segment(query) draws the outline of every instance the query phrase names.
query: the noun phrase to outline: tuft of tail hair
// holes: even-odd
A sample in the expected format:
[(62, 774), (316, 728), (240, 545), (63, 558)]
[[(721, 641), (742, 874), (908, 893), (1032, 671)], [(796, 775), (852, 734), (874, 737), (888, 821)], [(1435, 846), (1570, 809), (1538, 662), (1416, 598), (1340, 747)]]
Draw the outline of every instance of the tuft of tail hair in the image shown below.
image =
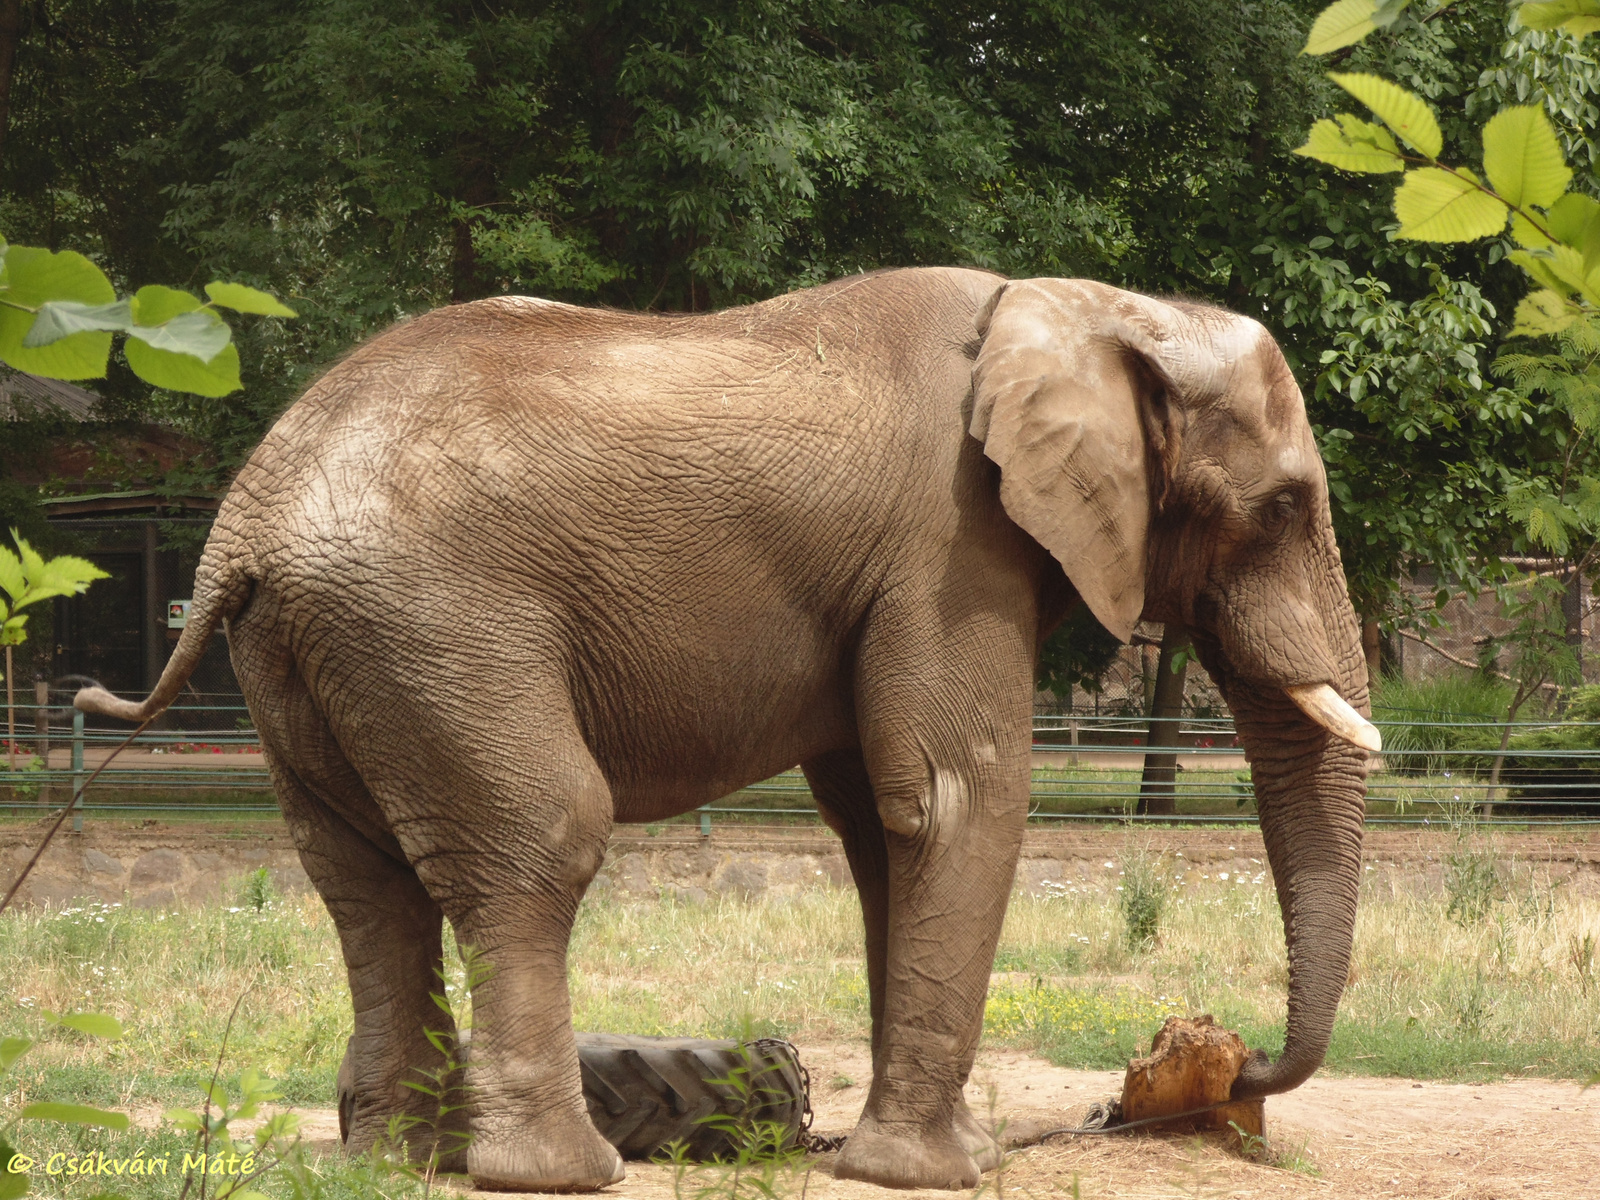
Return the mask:
[(188, 620), (154, 690), (142, 702), (121, 699), (101, 687), (82, 688), (74, 698), (74, 707), (81, 711), (133, 722), (145, 722), (160, 714), (177, 698), (203, 655), (210, 640), (222, 622), (236, 615), (250, 595), (250, 580), (245, 570), (245, 563), (228, 555), (215, 543), (208, 547), (195, 581), (195, 594)]

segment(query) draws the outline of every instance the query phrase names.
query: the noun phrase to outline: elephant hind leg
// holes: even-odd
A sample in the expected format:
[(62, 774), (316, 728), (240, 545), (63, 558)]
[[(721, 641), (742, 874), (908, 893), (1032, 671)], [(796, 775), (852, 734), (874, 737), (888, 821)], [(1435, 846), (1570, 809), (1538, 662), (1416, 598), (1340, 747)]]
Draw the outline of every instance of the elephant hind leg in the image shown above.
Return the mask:
[(404, 1127), (410, 1154), (426, 1159), (437, 1147), (447, 1169), (459, 1169), (466, 1114), (439, 1114), (437, 1102), (406, 1085), (443, 1069), (446, 1059), (428, 1038), (428, 1031), (454, 1036), (453, 1021), (431, 999), (441, 988), (443, 913), (421, 882), (360, 776), (344, 753), (297, 663), (274, 594), (262, 591), (230, 628), (230, 649), (258, 729), (279, 802), (306, 871), (329, 911), (339, 936), (355, 1011), (344, 1074), (352, 1090), (347, 1115), (347, 1149), (359, 1155), (389, 1137), (392, 1123)]
[(397, 1128), (413, 1160), (423, 1161), (436, 1150), (446, 1171), (464, 1170), (465, 1112), (440, 1112), (440, 1102), (408, 1085), (439, 1078), (448, 1061), (429, 1037), (430, 1030), (448, 1046), (455, 1032), (452, 1019), (433, 1002), (432, 993), (442, 993), (442, 913), (404, 858), (383, 849), (348, 823), (290, 768), (269, 743), (265, 749), (281, 804), (289, 820), (306, 869), (335, 922), (345, 960), (354, 1009), (354, 1026), (340, 1074), (349, 1091), (341, 1100), (346, 1150), (358, 1156), (387, 1141)]
[[(832, 751), (801, 764), (824, 821), (840, 836), (863, 909), (874, 1068), (876, 1073), (883, 1034), (889, 930), (889, 858), (885, 833), (864, 759), (858, 749)], [(951, 1127), (957, 1143), (974, 1159), (980, 1171), (986, 1172), (1000, 1165), (1001, 1147), (972, 1114), (963, 1096), (956, 1101)]]
[(517, 1191), (574, 1191), (599, 1189), (624, 1177), (621, 1158), (591, 1123), (583, 1097), (568, 988), (567, 947), (579, 902), (602, 861), (613, 818), (610, 789), (561, 699), (547, 693), (522, 709), (503, 711), (492, 739), (465, 721), (452, 731), (453, 713), (432, 711), (433, 731), (390, 743), (380, 765), (365, 773), (382, 810), (397, 816), (396, 828), (420, 876), (483, 971), (472, 990), (474, 1031), (467, 1074), (475, 1108), (467, 1154), (467, 1169), (480, 1189)]

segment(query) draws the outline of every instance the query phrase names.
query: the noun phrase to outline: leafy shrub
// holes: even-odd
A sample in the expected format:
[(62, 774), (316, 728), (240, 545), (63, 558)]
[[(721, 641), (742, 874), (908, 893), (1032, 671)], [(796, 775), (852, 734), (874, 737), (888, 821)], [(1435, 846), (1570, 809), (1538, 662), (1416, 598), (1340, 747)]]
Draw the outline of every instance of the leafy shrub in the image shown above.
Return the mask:
[[(1600, 747), (1600, 684), (1573, 688), (1561, 724), (1517, 734), (1510, 739), (1502, 777), (1515, 786), (1512, 795), (1524, 801), (1551, 802), (1564, 809), (1578, 803), (1593, 804), (1600, 801), (1600, 763), (1593, 755)], [(1577, 752), (1571, 759), (1548, 753), (1567, 749)]]
[(1447, 917), (1465, 927), (1481, 921), (1504, 892), (1497, 862), (1491, 849), (1469, 844), (1464, 840), (1456, 850), (1445, 857), (1444, 885), (1448, 898)]
[(1500, 725), (1512, 697), (1508, 684), (1493, 677), (1462, 671), (1420, 680), (1384, 677), (1373, 691), (1372, 705), (1374, 720), (1380, 724), (1386, 753), (1398, 757), (1404, 765), (1421, 768), (1431, 775), (1444, 770), (1473, 771), (1487, 764), (1480, 755), (1453, 755), (1448, 752), (1494, 750), (1499, 746)]
[(1125, 859), (1123, 865), (1123, 881), (1120, 888), (1119, 905), (1126, 925), (1125, 936), (1129, 949), (1138, 952), (1153, 948), (1159, 935), (1161, 920), (1169, 898), (1166, 864), (1163, 859), (1150, 857), (1142, 853)]
[(278, 893), (272, 882), (268, 868), (262, 867), (245, 876), (240, 893), (240, 907), (248, 908), (258, 912), (263, 911), (278, 899)]

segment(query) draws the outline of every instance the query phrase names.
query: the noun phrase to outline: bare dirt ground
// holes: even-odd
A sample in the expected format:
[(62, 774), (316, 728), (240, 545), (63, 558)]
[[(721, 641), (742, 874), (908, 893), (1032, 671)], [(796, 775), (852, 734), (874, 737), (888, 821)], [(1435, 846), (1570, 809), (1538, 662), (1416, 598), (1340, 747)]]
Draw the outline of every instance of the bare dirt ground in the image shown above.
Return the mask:
[[(1417, 1200), (1581, 1200), (1600, 1196), (1600, 1089), (1583, 1092), (1576, 1083), (1534, 1080), (1475, 1085), (1422, 1083), (1401, 1079), (1317, 1077), (1295, 1092), (1267, 1100), (1267, 1134), (1274, 1155), (1309, 1162), (1317, 1174), (1244, 1160), (1216, 1139), (1138, 1136), (1059, 1137), (1012, 1151), (999, 1186), (1026, 1199), (1073, 1195), (1074, 1179), (1084, 1200), (1195, 1197), (1227, 1198), (1378, 1197)], [(967, 1091), (969, 1107), (985, 1121), (1000, 1121), (1003, 1141), (1032, 1142), (1046, 1129), (1079, 1125), (1089, 1104), (1121, 1094), (1121, 1073), (1066, 1070), (1020, 1052), (982, 1051)], [(847, 1133), (857, 1120), (871, 1072), (866, 1044), (842, 1043), (801, 1048), (812, 1077), (816, 1133)], [(805, 1185), (807, 1200), (945, 1200), (947, 1192), (898, 1192), (832, 1177), (833, 1155), (821, 1155)], [(666, 1167), (630, 1162), (626, 1181), (603, 1192), (620, 1200), (673, 1200), (673, 1177)], [(304, 1133), (317, 1150), (337, 1149), (337, 1118), (333, 1110), (309, 1110)], [(685, 1198), (710, 1179), (686, 1181)], [(984, 1180), (992, 1195), (996, 1177)]]

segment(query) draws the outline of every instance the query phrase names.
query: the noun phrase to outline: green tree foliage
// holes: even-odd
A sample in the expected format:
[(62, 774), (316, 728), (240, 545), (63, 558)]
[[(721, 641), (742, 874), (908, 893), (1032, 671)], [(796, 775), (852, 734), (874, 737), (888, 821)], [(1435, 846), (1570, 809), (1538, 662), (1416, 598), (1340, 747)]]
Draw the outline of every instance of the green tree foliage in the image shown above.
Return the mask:
[(1102, 691), (1102, 679), (1116, 659), (1122, 644), (1101, 626), (1086, 606), (1079, 604), (1047, 639), (1042, 647), (1038, 667), (1038, 685), (1041, 690), (1050, 692), (1062, 703), (1068, 702), (1074, 687), (1094, 694)]
[[(1486, 362), (1513, 308), (1523, 323), (1541, 307), (1563, 312), (1576, 287), (1531, 303), (1505, 266), (1554, 257), (1548, 241), (1529, 252), (1530, 216), (1543, 227), (1553, 204), (1587, 211), (1595, 186), (1593, 129), (1600, 70), (1572, 36), (1524, 26), (1513, 3), (1509, 31), (1471, 88), (1439, 89), (1405, 67), (1406, 55), (1482, 29), (1480, 15), (1470, 3), (1443, 8), (1349, 1), (1329, 7), (1313, 26), (1307, 52), (1335, 51), (1357, 70), (1331, 72), (1331, 79), (1377, 119), (1346, 111), (1315, 122), (1297, 152), (1352, 173), (1399, 174), (1388, 231), (1396, 248), (1435, 262), (1452, 262), (1449, 272), (1434, 269), (1433, 295), (1378, 296), (1369, 282), (1360, 287), (1366, 302), (1351, 303), (1344, 287), (1329, 290), (1347, 300), (1320, 320), (1335, 335), (1316, 385), (1331, 483), (1347, 518), (1340, 539), (1360, 607), (1404, 618), (1404, 599), (1393, 583), (1404, 562), (1436, 562), (1444, 579), (1469, 589), (1494, 582), (1482, 569), (1499, 554), (1543, 547), (1508, 521), (1508, 498), (1541, 473), (1568, 432), (1550, 408), (1495, 383)], [(1475, 247), (1449, 248), (1482, 236), (1494, 236), (1486, 255)], [(1368, 186), (1371, 195), (1388, 201), (1388, 188)], [(1463, 250), (1481, 257), (1477, 267), (1461, 258)], [(1375, 25), (1382, 32), (1358, 46)]]
[[(1472, 524), (1516, 403), (1493, 394), (1485, 350), (1518, 296), (1517, 272), (1469, 247), (1398, 241), (1388, 196), (1360, 178), (1291, 153), (1347, 97), (1301, 49), (1320, 5), (1313, 0), (1113, 0), (856, 4), (841, 0), (657, 0), (467, 6), (448, 0), (310, 0), (291, 9), (263, 0), (151, 0), (121, 7), (92, 0), (43, 0), (27, 10), (0, 199), (0, 217), (14, 236), (87, 253), (127, 290), (143, 279), (239, 278), (295, 301), (299, 323), (256, 322), (238, 332), (244, 390), (219, 400), (143, 388), (117, 353), (105, 386), (114, 410), (174, 421), (216, 448), (218, 485), (313, 374), (373, 329), (432, 306), (508, 290), (632, 308), (693, 310), (750, 300), (855, 270), (922, 263), (969, 263), (1015, 275), (1086, 275), (1149, 292), (1182, 292), (1261, 317), (1285, 348), (1343, 487), (1335, 519), (1359, 604), (1374, 616), (1394, 605), (1396, 569), (1409, 558), (1469, 561), (1495, 534)], [(1593, 74), (1567, 34), (1508, 30), (1506, 0), (1459, 0), (1445, 22), (1405, 12), (1341, 54), (1340, 73), (1391, 79), (1434, 110), (1444, 161), (1468, 161), (1482, 123), (1473, 106), (1547, 103), (1565, 154), (1588, 167)], [(1432, 381), (1451, 369), (1438, 348), (1455, 320), (1471, 363), (1440, 392)], [(1351, 460), (1356, 447), (1389, 446), (1382, 479)], [(1400, 419), (1367, 402), (1374, 391), (1404, 393)]]

